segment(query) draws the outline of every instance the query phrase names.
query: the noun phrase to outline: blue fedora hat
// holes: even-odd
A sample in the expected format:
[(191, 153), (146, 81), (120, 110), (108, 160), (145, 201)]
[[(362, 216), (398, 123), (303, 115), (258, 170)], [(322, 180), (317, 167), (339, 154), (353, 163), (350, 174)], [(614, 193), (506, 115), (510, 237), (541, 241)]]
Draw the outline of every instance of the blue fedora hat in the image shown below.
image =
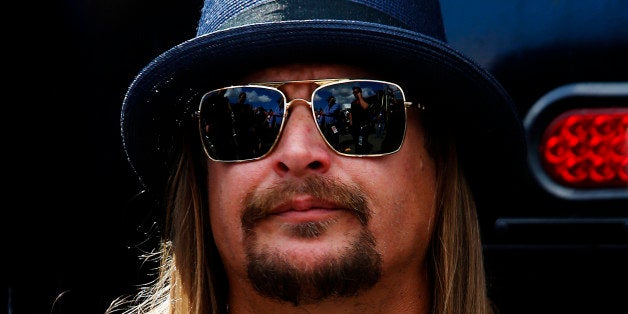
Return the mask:
[(509, 96), (491, 74), (450, 46), (447, 42), (438, 0), (230, 0), (206, 0), (202, 10), (196, 36), (162, 53), (140, 71), (131, 84), (124, 99), (121, 114), (121, 129), (124, 151), (145, 190), (162, 196), (172, 164), (180, 152), (181, 142), (187, 139), (184, 130), (192, 112), (196, 110), (200, 97), (205, 91), (238, 82), (237, 77), (257, 68), (284, 62), (326, 62), (355, 64), (382, 74), (380, 78), (394, 81), (410, 91), (414, 100), (423, 102), (439, 121), (453, 130), (462, 164), (481, 206), (490, 206), (495, 196), (508, 195), (501, 192), (524, 168), (525, 149), (523, 132), (519, 116)]

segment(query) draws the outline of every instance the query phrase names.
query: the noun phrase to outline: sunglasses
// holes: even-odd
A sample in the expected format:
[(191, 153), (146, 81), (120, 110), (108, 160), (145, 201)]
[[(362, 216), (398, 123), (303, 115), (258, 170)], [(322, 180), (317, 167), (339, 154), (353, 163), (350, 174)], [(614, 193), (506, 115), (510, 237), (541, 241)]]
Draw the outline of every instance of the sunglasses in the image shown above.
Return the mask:
[(287, 83), (314, 84), (318, 86), (313, 92), (310, 101), (299, 99), (308, 103), (319, 132), (329, 147), (342, 156), (373, 157), (395, 153), (400, 149), (405, 137), (407, 108), (414, 105), (405, 101), (404, 91), (396, 84), (384, 81), (360, 79), (327, 79), (314, 80), (259, 83), (221, 88), (207, 92), (203, 96), (197, 113), (203, 148), (210, 159), (215, 161), (230, 162), (250, 161), (263, 158), (271, 152), (278, 141), (288, 119), (290, 106), (295, 100), (288, 102), (286, 96), (278, 88)]

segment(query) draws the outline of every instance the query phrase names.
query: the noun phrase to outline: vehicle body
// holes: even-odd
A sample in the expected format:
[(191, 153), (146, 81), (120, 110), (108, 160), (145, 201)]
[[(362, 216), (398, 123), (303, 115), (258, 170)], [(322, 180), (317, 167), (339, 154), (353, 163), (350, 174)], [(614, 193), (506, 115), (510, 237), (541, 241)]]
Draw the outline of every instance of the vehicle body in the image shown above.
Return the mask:
[[(628, 280), (628, 186), (625, 181), (610, 187), (572, 186), (558, 182), (549, 175), (542, 163), (544, 156), (540, 149), (546, 130), (557, 117), (570, 110), (609, 109), (628, 122), (628, 1), (552, 1), (548, 0), (482, 1), (441, 0), (445, 26), (450, 44), (471, 57), (495, 75), (512, 97), (524, 122), (528, 144), (528, 175), (522, 184), (521, 198), (505, 205), (504, 209), (483, 233), (491, 295), (503, 313), (615, 313), (627, 310)], [(620, 142), (624, 176), (628, 171), (627, 129)]]

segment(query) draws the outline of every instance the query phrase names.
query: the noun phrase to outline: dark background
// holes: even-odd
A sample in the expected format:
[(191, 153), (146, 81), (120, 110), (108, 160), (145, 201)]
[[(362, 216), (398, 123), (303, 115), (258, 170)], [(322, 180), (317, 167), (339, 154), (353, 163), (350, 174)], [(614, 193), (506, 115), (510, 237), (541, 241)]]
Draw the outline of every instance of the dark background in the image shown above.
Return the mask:
[[(155, 243), (144, 239), (156, 235), (150, 227), (150, 203), (135, 195), (140, 191), (120, 150), (119, 113), (126, 88), (140, 69), (160, 53), (194, 35), (202, 1), (148, 0), (68, 0), (23, 3), (15, 10), (6, 9), (5, 16), (18, 12), (16, 24), (5, 26), (6, 34), (3, 39), (5, 88), (4, 143), (6, 200), (3, 212), (5, 255), (3, 307), (9, 313), (102, 313), (114, 298), (134, 292), (137, 285), (145, 283), (154, 265), (142, 263), (138, 255)], [(503, 313), (624, 313), (628, 311), (628, 240), (627, 199), (574, 202), (551, 197), (531, 180), (525, 183), (527, 198), (518, 204), (505, 204), (512, 218), (535, 218), (538, 223), (496, 228), (485, 241), (487, 269), (491, 296)], [(514, 98), (523, 116), (536, 100), (552, 89), (567, 83), (586, 81), (628, 81), (628, 1), (482, 1), (443, 0), (443, 13), (450, 42), (494, 73)], [(590, 223), (591, 218), (604, 218), (605, 224)], [(575, 220), (590, 222), (578, 224), (564, 223)]]
[[(18, 10), (6, 10), (5, 15), (19, 13), (16, 25), (7, 28), (9, 36), (3, 40), (3, 48), (10, 53), (4, 63), (8, 70), (5, 105), (5, 173), (9, 174), (7, 200), (3, 208), (4, 241), (7, 245), (3, 282), (2, 311), (18, 314), (57, 313), (103, 313), (113, 298), (135, 291), (135, 285), (147, 281), (138, 270), (143, 266), (138, 255), (153, 243), (142, 243), (150, 232), (147, 203), (135, 197), (139, 188), (122, 154), (119, 120), (122, 101), (127, 87), (142, 67), (164, 50), (194, 35), (201, 5), (200, 1), (92, 0), (20, 2)], [(141, 270), (149, 272), (154, 265), (147, 264)], [(53, 306), (56, 296), (61, 296)]]

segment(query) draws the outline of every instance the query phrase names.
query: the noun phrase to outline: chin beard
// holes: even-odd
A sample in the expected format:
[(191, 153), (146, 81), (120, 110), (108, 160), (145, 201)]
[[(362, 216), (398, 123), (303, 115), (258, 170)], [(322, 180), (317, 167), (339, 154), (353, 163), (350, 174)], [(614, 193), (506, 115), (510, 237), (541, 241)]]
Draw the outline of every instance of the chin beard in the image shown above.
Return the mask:
[(254, 244), (247, 245), (247, 270), (249, 279), (255, 289), (263, 296), (291, 303), (295, 306), (302, 304), (309, 304), (333, 298), (357, 296), (361, 291), (369, 289), (378, 282), (381, 274), (381, 255), (376, 251), (374, 238), (368, 230), (364, 229), (358, 238), (338, 256), (326, 256), (316, 262), (316, 266), (303, 269), (295, 266), (286, 258), (279, 253), (266, 250), (259, 251), (254, 248)]
[[(248, 277), (254, 288), (263, 296), (291, 303), (295, 305), (314, 303), (327, 299), (354, 296), (376, 284), (380, 279), (382, 264), (381, 255), (377, 252), (374, 237), (367, 227), (372, 213), (367, 203), (365, 194), (358, 186), (345, 184), (338, 180), (316, 176), (293, 182), (289, 181), (282, 182), (262, 191), (252, 192), (246, 198), (242, 222), (246, 245)], [(302, 194), (312, 195), (321, 199), (329, 200), (350, 211), (361, 224), (361, 233), (342, 251), (334, 251), (313, 261), (314, 267), (299, 267), (283, 254), (258, 245), (255, 227), (258, 221), (265, 219), (268, 215), (268, 211), (285, 199)], [(311, 239), (321, 236), (334, 221), (324, 221), (287, 225), (283, 226), (295, 237)]]

